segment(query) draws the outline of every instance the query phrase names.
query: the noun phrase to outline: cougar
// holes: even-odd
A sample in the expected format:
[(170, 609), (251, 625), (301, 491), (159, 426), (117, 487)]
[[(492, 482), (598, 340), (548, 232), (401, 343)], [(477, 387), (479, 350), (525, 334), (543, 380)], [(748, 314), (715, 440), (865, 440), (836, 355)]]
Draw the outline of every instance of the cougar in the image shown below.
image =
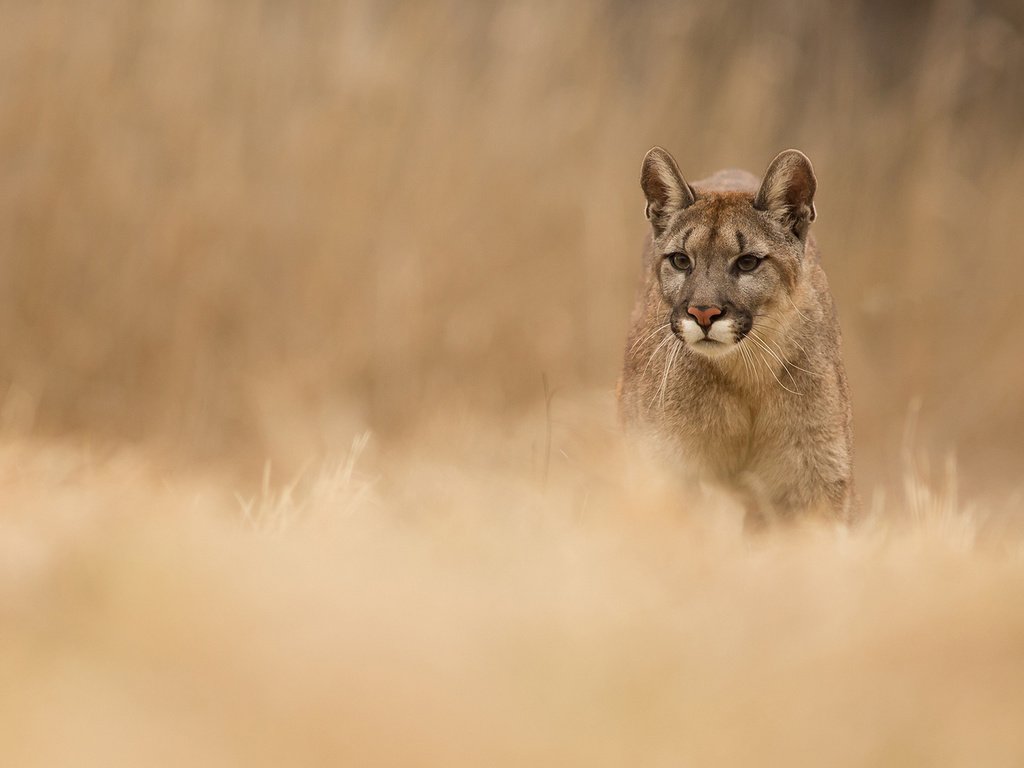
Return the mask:
[(620, 416), (628, 433), (641, 436), (681, 477), (726, 487), (740, 495), (750, 526), (813, 512), (848, 521), (853, 511), (851, 404), (841, 352), (841, 334), (833, 301), (810, 226), (815, 219), (816, 179), (809, 159), (798, 150), (785, 150), (772, 161), (761, 181), (745, 171), (723, 171), (691, 185), (684, 180), (671, 154), (656, 146), (644, 158), (640, 182), (647, 201), (645, 212), (650, 225), (637, 300), (631, 318), (619, 391)]

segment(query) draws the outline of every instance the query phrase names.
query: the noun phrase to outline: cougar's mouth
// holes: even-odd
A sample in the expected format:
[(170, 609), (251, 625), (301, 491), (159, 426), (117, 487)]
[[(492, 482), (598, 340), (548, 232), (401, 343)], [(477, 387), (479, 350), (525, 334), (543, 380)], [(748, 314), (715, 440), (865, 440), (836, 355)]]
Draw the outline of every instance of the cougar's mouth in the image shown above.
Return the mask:
[(677, 336), (683, 340), (689, 348), (701, 355), (710, 356), (716, 356), (727, 353), (737, 344), (734, 322), (730, 319), (717, 321), (709, 328), (702, 327), (692, 319), (687, 318), (679, 322), (676, 332)]

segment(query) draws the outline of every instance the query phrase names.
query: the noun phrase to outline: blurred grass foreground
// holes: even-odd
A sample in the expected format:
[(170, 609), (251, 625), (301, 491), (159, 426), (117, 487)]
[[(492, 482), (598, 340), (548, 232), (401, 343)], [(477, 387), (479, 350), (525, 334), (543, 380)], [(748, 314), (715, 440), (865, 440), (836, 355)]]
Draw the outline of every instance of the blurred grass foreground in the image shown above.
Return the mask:
[[(237, 765), (831, 765), (1012, 766), (1024, 763), (1024, 417), (1019, 219), (1024, 162), (1024, 10), (1018, 1), (831, 4), (604, 2), (56, 2), (0, 3), (0, 766)], [(627, 455), (618, 441), (612, 400), (645, 225), (637, 176), (649, 145), (668, 146), (691, 181), (730, 165), (760, 173), (780, 148), (801, 147), (813, 160), (819, 181), (817, 235), (841, 315), (854, 403), (863, 524), (849, 531), (816, 524), (745, 538), (730, 500), (676, 487)]]

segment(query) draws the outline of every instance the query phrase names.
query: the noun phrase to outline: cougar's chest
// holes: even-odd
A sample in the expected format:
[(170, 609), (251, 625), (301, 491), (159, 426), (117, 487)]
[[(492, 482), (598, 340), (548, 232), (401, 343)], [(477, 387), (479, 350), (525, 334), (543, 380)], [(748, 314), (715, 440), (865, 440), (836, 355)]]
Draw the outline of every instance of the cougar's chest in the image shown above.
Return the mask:
[(683, 393), (675, 401), (675, 412), (664, 426), (673, 432), (678, 449), (687, 464), (702, 474), (721, 480), (728, 480), (743, 470), (749, 460), (755, 429), (756, 411), (746, 399), (733, 392), (716, 388), (696, 389)]

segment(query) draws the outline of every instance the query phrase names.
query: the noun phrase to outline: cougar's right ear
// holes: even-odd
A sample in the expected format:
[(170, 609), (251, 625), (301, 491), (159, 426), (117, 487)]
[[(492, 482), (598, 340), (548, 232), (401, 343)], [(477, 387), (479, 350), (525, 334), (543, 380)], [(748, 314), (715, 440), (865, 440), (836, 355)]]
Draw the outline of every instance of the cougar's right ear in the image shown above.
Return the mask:
[(653, 228), (656, 235), (661, 235), (673, 214), (688, 207), (696, 201), (696, 193), (683, 178), (672, 156), (665, 150), (660, 147), (653, 147), (644, 158), (640, 182), (647, 200), (645, 213)]

